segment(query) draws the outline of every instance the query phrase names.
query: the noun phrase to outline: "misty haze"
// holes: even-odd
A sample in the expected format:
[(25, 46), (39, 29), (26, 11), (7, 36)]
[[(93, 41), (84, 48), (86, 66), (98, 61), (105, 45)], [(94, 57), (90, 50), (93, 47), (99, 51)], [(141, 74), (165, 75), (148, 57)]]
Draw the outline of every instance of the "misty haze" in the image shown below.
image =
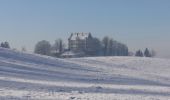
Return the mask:
[(170, 49), (169, 45), (170, 41), (170, 0), (85, 0), (0, 0), (0, 83), (0, 100), (170, 100)]

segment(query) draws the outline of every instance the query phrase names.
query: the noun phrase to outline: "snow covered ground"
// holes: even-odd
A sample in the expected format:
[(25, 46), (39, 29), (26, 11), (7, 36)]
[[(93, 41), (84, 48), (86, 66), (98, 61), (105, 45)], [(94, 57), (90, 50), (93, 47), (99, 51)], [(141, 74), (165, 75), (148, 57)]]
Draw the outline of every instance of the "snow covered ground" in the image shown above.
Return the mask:
[(150, 58), (124, 57), (102, 57), (61, 59), (45, 56), (39, 56), (41, 55), (23, 53), (6, 49), (0, 48), (0, 100), (170, 100), (170, 60), (166, 59)]

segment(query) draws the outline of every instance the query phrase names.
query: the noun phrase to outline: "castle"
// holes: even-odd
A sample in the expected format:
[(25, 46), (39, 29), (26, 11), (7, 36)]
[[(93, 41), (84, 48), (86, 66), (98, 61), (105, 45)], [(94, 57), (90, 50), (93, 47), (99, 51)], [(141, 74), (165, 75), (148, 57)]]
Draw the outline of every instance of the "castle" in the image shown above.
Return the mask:
[(68, 40), (68, 46), (70, 51), (76, 51), (74, 52), (85, 51), (89, 51), (90, 49), (90, 48), (92, 41), (93, 37), (92, 37), (91, 33), (71, 33), (71, 35)]

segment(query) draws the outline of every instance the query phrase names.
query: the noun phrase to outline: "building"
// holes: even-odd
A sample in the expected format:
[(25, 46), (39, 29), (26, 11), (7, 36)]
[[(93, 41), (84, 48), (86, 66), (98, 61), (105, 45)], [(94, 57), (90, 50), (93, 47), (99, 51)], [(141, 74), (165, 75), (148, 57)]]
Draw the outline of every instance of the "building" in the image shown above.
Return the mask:
[(71, 35), (68, 40), (68, 44), (69, 48), (70, 51), (79, 52), (85, 51), (83, 52), (88, 51), (90, 50), (91, 43), (93, 42), (93, 36), (92, 38), (91, 33), (71, 33)]
[(85, 56), (85, 53), (83, 52), (75, 52), (71, 51), (67, 51), (65, 52), (60, 56), (63, 58), (70, 58), (83, 57)]

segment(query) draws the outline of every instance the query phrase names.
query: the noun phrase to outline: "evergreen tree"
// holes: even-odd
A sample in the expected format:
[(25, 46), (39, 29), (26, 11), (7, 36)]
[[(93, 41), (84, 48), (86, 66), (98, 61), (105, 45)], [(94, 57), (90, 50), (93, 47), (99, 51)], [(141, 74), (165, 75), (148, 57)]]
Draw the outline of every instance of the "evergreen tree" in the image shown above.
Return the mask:
[(2, 42), (1, 45), (1, 47), (6, 48), (10, 48), (9, 43), (7, 42)]
[(1, 44), (1, 47), (5, 48), (3, 47), (5, 47), (3, 41)]
[(10, 48), (9, 43), (7, 42), (4, 43), (5, 48)]
[(147, 47), (144, 52), (144, 56), (147, 57), (151, 57), (150, 51), (149, 51)]
[(136, 51), (136, 52), (135, 56), (142, 57), (144, 56), (142, 51), (140, 50)]

